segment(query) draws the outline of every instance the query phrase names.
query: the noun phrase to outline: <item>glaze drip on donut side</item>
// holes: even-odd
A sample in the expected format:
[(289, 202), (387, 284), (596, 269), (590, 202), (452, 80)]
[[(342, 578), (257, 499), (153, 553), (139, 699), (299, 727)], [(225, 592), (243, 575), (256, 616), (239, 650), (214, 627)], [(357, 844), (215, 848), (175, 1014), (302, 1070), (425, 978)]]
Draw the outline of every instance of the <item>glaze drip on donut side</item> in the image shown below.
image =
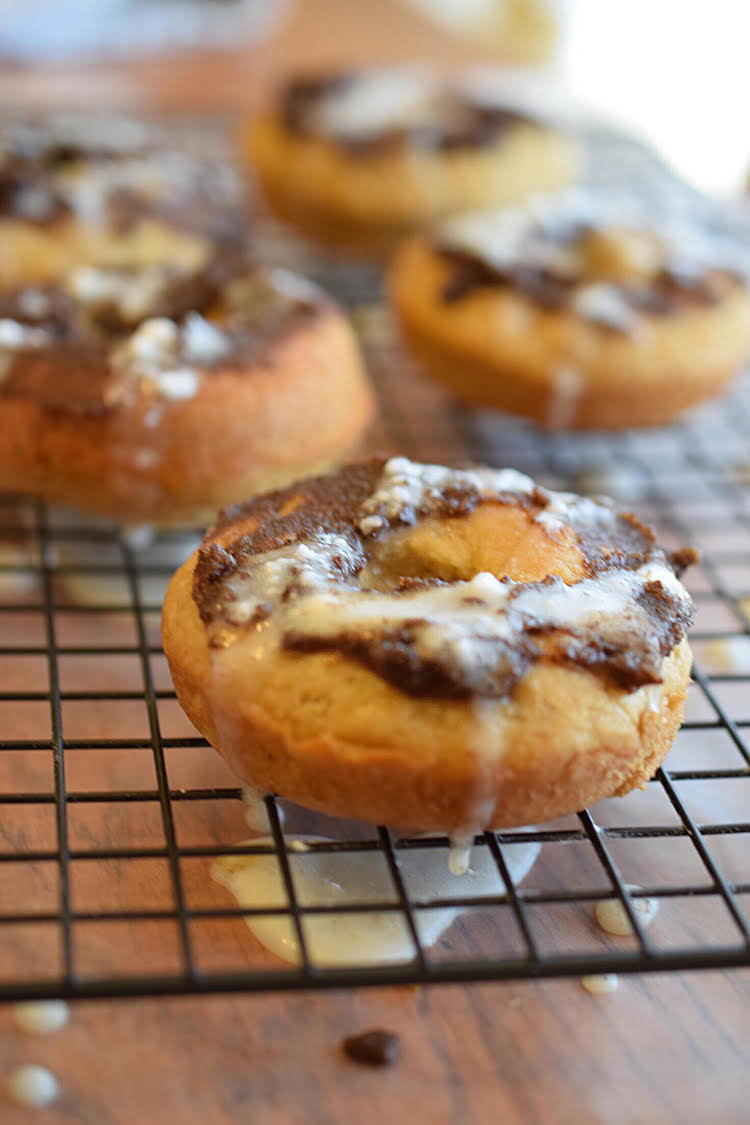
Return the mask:
[(535, 200), (526, 207), (463, 216), (448, 222), (435, 235), (435, 247), (451, 270), (439, 297), (448, 305), (486, 288), (510, 288), (548, 311), (566, 310), (604, 329), (624, 334), (637, 333), (644, 316), (669, 317), (690, 309), (713, 306), (750, 276), (750, 255), (732, 238), (710, 227), (700, 214), (673, 217), (667, 202), (648, 209), (628, 199), (600, 195), (592, 189), (578, 189)]
[(26, 288), (0, 297), (0, 395), (31, 398), (43, 409), (81, 415), (102, 414), (138, 400), (179, 400), (194, 397), (204, 377), (217, 370), (244, 370), (262, 362), (278, 342), (332, 307), (326, 296), (316, 286), (283, 270), (251, 268), (246, 261), (218, 253), (200, 268), (184, 270), (174, 266), (75, 268), (60, 284)]
[[(347, 466), (336, 474), (261, 497), (227, 511), (203, 542), (194, 575), (193, 595), (212, 646), (219, 651), (252, 634), (264, 653), (335, 651), (367, 667), (406, 694), (463, 699), (510, 698), (528, 670), (538, 660), (587, 669), (628, 691), (660, 682), (663, 661), (679, 643), (692, 620), (693, 604), (649, 530), (611, 503), (538, 489), (529, 478), (512, 470), (451, 470), (395, 458)], [(464, 520), (487, 504), (521, 511), (529, 525), (538, 524), (550, 543), (568, 534), (582, 560), (582, 577), (568, 584), (555, 572), (542, 580), (516, 581), (511, 575), (482, 572), (450, 581), (436, 573), (383, 575), (381, 552), (433, 520)]]

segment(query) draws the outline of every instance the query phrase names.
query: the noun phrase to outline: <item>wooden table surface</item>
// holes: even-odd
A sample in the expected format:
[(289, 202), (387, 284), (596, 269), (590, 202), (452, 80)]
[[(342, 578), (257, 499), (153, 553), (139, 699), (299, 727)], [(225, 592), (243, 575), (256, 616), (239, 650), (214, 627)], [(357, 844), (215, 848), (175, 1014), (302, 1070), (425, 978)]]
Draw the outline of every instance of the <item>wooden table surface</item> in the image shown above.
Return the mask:
[[(750, 971), (621, 978), (617, 992), (593, 997), (576, 980), (442, 987), (82, 1003), (74, 1005), (70, 1025), (46, 1039), (18, 1033), (9, 1008), (0, 1009), (0, 1073), (24, 1061), (48, 1065), (60, 1078), (61, 1096), (56, 1106), (37, 1113), (48, 1125), (235, 1125), (344, 1125), (410, 1121), (449, 1125), (587, 1125), (690, 1125), (713, 1120), (728, 1125), (750, 1121)], [(5, 66), (0, 75), (3, 106), (67, 104), (226, 109), (255, 104), (280, 69), (322, 60), (419, 55), (452, 59), (462, 54), (452, 41), (390, 3), (364, 5), (344, 0), (307, 0), (275, 42), (260, 51), (188, 56), (117, 66), (56, 66), (37, 71)], [(385, 1072), (363, 1068), (341, 1057), (341, 1036), (379, 1025), (401, 1034), (401, 1062)], [(0, 1081), (0, 1119), (4, 1125), (20, 1125), (34, 1118), (33, 1112), (11, 1107)]]
[[(0, 1009), (0, 1055), (4, 1072), (21, 1061), (47, 1064), (60, 1078), (62, 1091), (57, 1107), (37, 1112), (46, 1125), (219, 1125), (374, 1125), (411, 1121), (436, 1125), (694, 1125), (706, 1122), (737, 1125), (748, 1122), (748, 1011), (750, 1007), (750, 973), (710, 973), (622, 979), (618, 992), (595, 998), (575, 981), (349, 992), (321, 995), (279, 995), (80, 1003), (66, 1029), (42, 1040), (15, 1033), (9, 1011)], [(374, 1071), (343, 1059), (337, 1046), (343, 1034), (377, 1025), (400, 1032), (402, 1060), (390, 1070)], [(10, 1108), (0, 1096), (2, 1125), (23, 1125), (34, 1117), (29, 1111)]]

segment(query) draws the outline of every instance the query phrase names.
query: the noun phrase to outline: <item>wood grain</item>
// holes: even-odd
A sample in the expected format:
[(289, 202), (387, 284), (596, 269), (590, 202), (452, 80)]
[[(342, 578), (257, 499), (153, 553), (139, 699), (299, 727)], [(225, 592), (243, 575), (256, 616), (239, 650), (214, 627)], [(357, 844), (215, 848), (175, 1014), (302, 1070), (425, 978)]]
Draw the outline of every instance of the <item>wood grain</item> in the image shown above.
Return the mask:
[[(617, 993), (592, 997), (576, 981), (350, 992), (312, 996), (243, 996), (179, 1000), (82, 1003), (76, 1007), (66, 1030), (43, 1040), (14, 1032), (9, 1010), (0, 1011), (0, 1039), (4, 1070), (27, 1060), (49, 1066), (60, 1078), (62, 1093), (58, 1105), (39, 1118), (49, 1125), (160, 1125), (171, 1120), (187, 1125), (342, 1125), (416, 1121), (432, 1125), (694, 1125), (711, 1120), (733, 1125), (747, 1122), (748, 1008), (750, 1001), (750, 973), (711, 973), (622, 979)], [(401, 1060), (391, 1070), (373, 1072), (343, 1058), (339, 1045), (343, 1036), (375, 1025), (395, 1030), (401, 1035)], [(4, 1125), (24, 1125), (32, 1115), (9, 1106), (0, 1094), (0, 1114)]]

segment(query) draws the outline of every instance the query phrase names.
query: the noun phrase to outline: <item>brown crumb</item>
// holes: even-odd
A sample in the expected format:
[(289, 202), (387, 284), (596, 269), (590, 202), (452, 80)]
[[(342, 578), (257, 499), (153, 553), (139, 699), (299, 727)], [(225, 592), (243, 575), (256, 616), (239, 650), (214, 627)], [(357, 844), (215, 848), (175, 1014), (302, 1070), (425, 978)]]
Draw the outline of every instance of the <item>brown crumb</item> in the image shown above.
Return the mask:
[(678, 578), (691, 566), (697, 565), (700, 561), (700, 553), (692, 547), (684, 547), (672, 552), (669, 557), (669, 561)]
[(389, 1066), (397, 1061), (399, 1054), (399, 1037), (396, 1033), (381, 1029), (374, 1029), (344, 1038), (342, 1045), (343, 1052), (354, 1061), (373, 1066)]

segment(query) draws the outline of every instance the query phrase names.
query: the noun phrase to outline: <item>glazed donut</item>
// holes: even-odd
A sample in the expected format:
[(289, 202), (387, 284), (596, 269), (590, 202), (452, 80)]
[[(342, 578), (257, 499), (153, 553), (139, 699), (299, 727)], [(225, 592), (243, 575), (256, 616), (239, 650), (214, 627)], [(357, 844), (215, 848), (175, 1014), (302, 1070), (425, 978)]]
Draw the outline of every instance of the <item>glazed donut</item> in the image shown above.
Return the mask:
[(171, 581), (163, 608), (163, 642), (179, 700), (192, 721), (244, 781), (326, 813), (396, 826), (466, 836), (477, 830), (545, 821), (645, 784), (663, 760), (680, 725), (692, 658), (684, 635), (692, 619), (692, 601), (674, 573), (695, 559), (688, 549), (667, 558), (646, 526), (608, 501), (545, 491), (517, 471), (481, 468), (454, 470), (398, 458), (349, 464), (338, 472), (253, 499), (227, 510)]
[(494, 75), (469, 73), (451, 82), (421, 68), (370, 69), (291, 81), (281, 93), (277, 105), (254, 122), (243, 140), (271, 206), (282, 216), (321, 240), (374, 251), (387, 250), (404, 234), (457, 211), (521, 200), (535, 191), (560, 187), (568, 183), (578, 170), (577, 149), (568, 136), (544, 121), (549, 109), (530, 82), (503, 83)]
[(168, 262), (197, 266), (212, 244), (242, 246), (247, 225), (243, 195), (235, 172), (226, 164), (181, 151), (157, 127), (136, 120), (71, 115), (50, 117), (43, 121), (14, 122), (0, 126), (0, 287), (12, 287), (54, 281), (73, 265), (82, 262), (107, 265)]
[(428, 370), (463, 399), (524, 415), (549, 428), (616, 428), (665, 424), (685, 409), (722, 391), (750, 352), (750, 297), (747, 286), (750, 259), (739, 243), (713, 229), (698, 213), (679, 219), (631, 199), (580, 190), (538, 200), (525, 209), (469, 215), (448, 222), (430, 237), (416, 236), (399, 250), (390, 275), (389, 294), (407, 341)]
[(325, 471), (353, 449), (373, 414), (373, 400), (351, 329), (340, 311), (316, 286), (283, 270), (252, 269), (246, 261), (218, 253), (197, 272), (157, 265), (136, 269), (75, 268), (60, 284), (26, 288), (0, 296), (0, 488), (36, 493), (46, 499), (115, 518), (127, 524), (173, 525), (209, 522), (219, 507), (257, 490), (283, 484), (305, 472)]

